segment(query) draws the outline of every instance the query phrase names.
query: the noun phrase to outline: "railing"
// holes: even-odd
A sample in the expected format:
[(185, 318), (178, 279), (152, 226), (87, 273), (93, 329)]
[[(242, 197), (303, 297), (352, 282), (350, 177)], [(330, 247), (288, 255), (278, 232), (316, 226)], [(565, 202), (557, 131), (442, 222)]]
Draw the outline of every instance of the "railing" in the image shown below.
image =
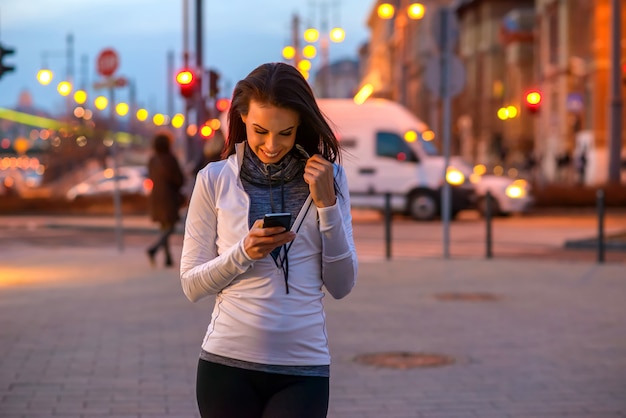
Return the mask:
[[(385, 258), (389, 261), (392, 257), (392, 223), (393, 215), (391, 207), (391, 198), (393, 194), (388, 192), (384, 193), (364, 192), (351, 192), (350, 194), (356, 196), (382, 196), (384, 199), (383, 216), (384, 224), (384, 234)], [(605, 233), (605, 195), (604, 190), (598, 189), (596, 195), (597, 226), (598, 224), (596, 248), (597, 255), (596, 259), (598, 263), (605, 263)], [(493, 198), (489, 191), (486, 195), (485, 222), (485, 258), (489, 259), (493, 258)]]

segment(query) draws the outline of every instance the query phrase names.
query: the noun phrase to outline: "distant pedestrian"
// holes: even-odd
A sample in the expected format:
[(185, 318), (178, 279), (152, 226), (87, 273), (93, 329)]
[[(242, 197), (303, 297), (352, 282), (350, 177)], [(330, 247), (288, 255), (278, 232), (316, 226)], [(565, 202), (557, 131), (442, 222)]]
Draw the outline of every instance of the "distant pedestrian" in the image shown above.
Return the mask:
[[(223, 160), (210, 163), (198, 172), (187, 215), (181, 262), (181, 283), (185, 295), (194, 302), (210, 295), (217, 295), (212, 317), (203, 342), (197, 369), (196, 394), (202, 418), (247, 417), (326, 418), (329, 399), (330, 357), (323, 300), (326, 293), (341, 299), (351, 291), (356, 281), (357, 263), (346, 174), (338, 162), (340, 150), (338, 141), (319, 108), (309, 84), (295, 67), (284, 63), (268, 63), (258, 67), (236, 85), (229, 114), (229, 127)], [(284, 226), (270, 226), (263, 214), (288, 212)]]
[(579, 184), (584, 186), (586, 178), (587, 158), (587, 148), (583, 147), (577, 159), (577, 164), (576, 162), (577, 167)]
[(148, 164), (148, 177), (154, 182), (149, 198), (149, 212), (151, 219), (160, 225), (160, 234), (156, 241), (146, 250), (152, 266), (156, 264), (155, 257), (160, 248), (164, 251), (166, 267), (174, 266), (169, 244), (169, 238), (174, 231), (176, 224), (180, 218), (179, 211), (184, 200), (181, 190), (184, 182), (184, 175), (176, 158), (171, 150), (172, 137), (167, 133), (157, 133), (153, 139), (153, 153)]

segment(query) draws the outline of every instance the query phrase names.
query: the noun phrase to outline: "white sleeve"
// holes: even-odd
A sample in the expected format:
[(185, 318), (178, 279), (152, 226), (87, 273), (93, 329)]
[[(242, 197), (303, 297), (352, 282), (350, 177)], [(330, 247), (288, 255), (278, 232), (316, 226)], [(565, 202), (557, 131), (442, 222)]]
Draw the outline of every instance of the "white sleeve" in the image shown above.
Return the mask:
[(336, 180), (339, 187), (339, 193), (336, 204), (330, 207), (317, 208), (320, 222), (320, 231), (322, 239), (322, 279), (326, 288), (333, 297), (337, 299), (345, 297), (352, 289), (356, 282), (358, 267), (358, 261), (353, 236), (352, 223), (348, 185), (345, 174), (341, 166), (338, 166)]
[(210, 180), (210, 170), (204, 169), (198, 173), (188, 208), (180, 267), (180, 276), (182, 288), (184, 293), (190, 301), (195, 302), (206, 296), (218, 293), (232, 282), (234, 278), (248, 270), (253, 263), (246, 253), (243, 247), (243, 238), (235, 245), (222, 254), (218, 256), (216, 243), (217, 233), (217, 215), (213, 190), (215, 182)]

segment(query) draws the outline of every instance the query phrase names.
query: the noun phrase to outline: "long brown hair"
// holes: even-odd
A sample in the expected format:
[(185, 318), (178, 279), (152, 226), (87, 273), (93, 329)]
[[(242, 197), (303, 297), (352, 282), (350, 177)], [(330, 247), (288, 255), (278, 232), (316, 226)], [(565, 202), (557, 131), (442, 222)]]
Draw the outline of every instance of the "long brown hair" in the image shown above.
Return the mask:
[(228, 135), (222, 157), (226, 158), (235, 152), (235, 145), (247, 139), (246, 128), (241, 116), (248, 114), (251, 99), (261, 103), (296, 111), (299, 115), (300, 123), (297, 130), (295, 143), (301, 145), (309, 155), (320, 154), (328, 161), (333, 162), (341, 160), (338, 141), (327, 120), (319, 108), (310, 85), (296, 68), (286, 63), (275, 62), (262, 64), (256, 68), (245, 78), (238, 82), (234, 90), (228, 117)]

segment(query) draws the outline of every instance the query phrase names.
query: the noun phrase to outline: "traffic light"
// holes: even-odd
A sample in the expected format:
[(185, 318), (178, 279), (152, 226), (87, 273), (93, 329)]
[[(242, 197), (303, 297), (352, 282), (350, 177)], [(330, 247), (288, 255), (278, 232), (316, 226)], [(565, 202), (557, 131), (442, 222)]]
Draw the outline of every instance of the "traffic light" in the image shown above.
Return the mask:
[(178, 83), (180, 90), (180, 94), (185, 98), (191, 98), (194, 94), (197, 89), (197, 85), (199, 84), (199, 80), (197, 76), (193, 70), (185, 68), (179, 71), (176, 76), (176, 82)]
[(11, 48), (4, 47), (1, 43), (0, 45), (0, 77), (1, 79), (5, 72), (6, 73), (11, 72), (15, 70), (15, 66), (4, 63), (4, 57), (7, 56), (11, 55), (15, 53), (15, 49)]
[(527, 92), (525, 98), (525, 104), (527, 109), (531, 114), (535, 114), (539, 111), (542, 99), (541, 93), (537, 90), (532, 90)]
[(216, 98), (219, 93), (219, 82), (220, 74), (215, 71), (211, 69), (210, 71), (209, 69), (209, 97)]

